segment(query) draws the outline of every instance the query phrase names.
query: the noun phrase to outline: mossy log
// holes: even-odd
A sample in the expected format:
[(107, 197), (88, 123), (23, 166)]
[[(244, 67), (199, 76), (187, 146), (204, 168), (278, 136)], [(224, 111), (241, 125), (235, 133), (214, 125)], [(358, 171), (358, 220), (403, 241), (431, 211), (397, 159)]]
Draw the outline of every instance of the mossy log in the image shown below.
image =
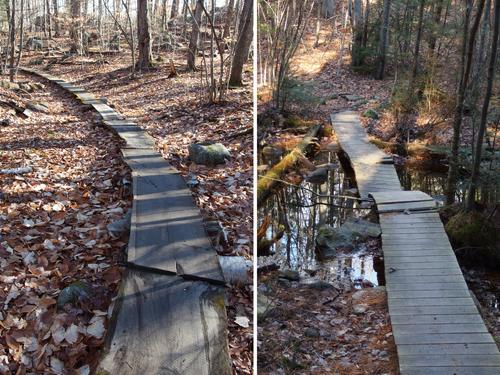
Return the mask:
[(324, 132), (322, 125), (316, 125), (311, 127), (298, 145), (277, 164), (270, 169), (264, 177), (259, 178), (257, 189), (257, 200), (258, 208), (262, 207), (263, 205), (272, 194), (275, 189), (282, 184), (277, 180), (282, 180), (286, 173), (298, 165), (302, 160), (315, 154), (316, 148), (316, 141), (322, 137)]

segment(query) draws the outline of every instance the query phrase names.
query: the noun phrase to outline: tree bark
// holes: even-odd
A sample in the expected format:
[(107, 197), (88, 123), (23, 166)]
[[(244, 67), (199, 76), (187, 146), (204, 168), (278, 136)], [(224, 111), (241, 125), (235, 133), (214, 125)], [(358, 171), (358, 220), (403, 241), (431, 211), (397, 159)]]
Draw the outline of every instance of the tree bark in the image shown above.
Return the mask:
[(363, 53), (362, 49), (363, 31), (363, 21), (362, 0), (354, 0), (353, 15), (353, 35), (352, 58), (352, 65), (356, 67), (363, 65)]
[(453, 134), (451, 154), (446, 189), (446, 204), (450, 205), (455, 202), (456, 185), (458, 177), (459, 162), (458, 153), (459, 155), (460, 137), (464, 104), (465, 95), (471, 70), (475, 38), (480, 22), (484, 5), (484, 0), (480, 0), (478, 4), (478, 9), (476, 18), (469, 32), (468, 28), (472, 7), (472, 1), (468, 0), (467, 5), (462, 45), (461, 72), (453, 123)]
[(435, 49), (437, 41), (438, 30), (440, 27), (441, 17), (443, 9), (443, 5), (445, 0), (438, 0), (434, 14), (433, 23), (433, 29), (429, 37), (429, 44), (430, 56), (432, 57), (434, 54)]
[(390, 12), (390, 0), (384, 0), (383, 9), (383, 19), (381, 24), (379, 45), (378, 68), (376, 78), (380, 80), (384, 78), (385, 74), (386, 56), (387, 52), (388, 40), (388, 35)]
[[(19, 50), (15, 68), (15, 79), (17, 79), (18, 70), (22, 56), (23, 47), (24, 41), (24, 0), (20, 0), (20, 26), (19, 35), (20, 33), (19, 40)], [(48, 4), (48, 0), (47, 0), (47, 4)]]
[(172, 3), (170, 18), (171, 19), (177, 18), (176, 17), (178, 13), (178, 0), (173, 0)]
[(50, 0), (46, 0), (46, 11), (47, 15), (48, 31), (48, 35), (50, 40), (51, 40), (53, 36), (52, 33), (52, 18), (50, 6)]
[(494, 24), (490, 58), (488, 69), (487, 82), (487, 86), (481, 114), (481, 118), (475, 149), (475, 156), (471, 176), (471, 181), (466, 204), (466, 211), (472, 211), (475, 207), (475, 197), (480, 174), (481, 158), (484, 135), (486, 131), (488, 111), (490, 101), (492, 94), (493, 84), (495, 77), (495, 64), (498, 46), (500, 19), (500, 0), (495, 0), (494, 13)]
[(223, 34), (223, 39), (227, 39), (229, 37), (230, 33), (231, 26), (235, 12), (234, 11), (234, 0), (230, 0), (228, 5), (227, 8), (227, 12), (226, 17)]
[(150, 28), (149, 21), (149, 17), (148, 0), (138, 0), (137, 9), (137, 17), (138, 39), (138, 60), (136, 66), (136, 70), (149, 69), (152, 65), (152, 45)]
[(191, 33), (189, 46), (188, 51), (187, 61), (188, 69), (192, 71), (196, 70), (196, 59), (198, 51), (199, 28), (201, 23), (202, 18), (203, 4), (203, 0), (197, 0), (196, 2), (192, 24), (192, 29)]
[(244, 65), (248, 58), (249, 51), (253, 37), (253, 0), (245, 0), (242, 15), (244, 23), (239, 35), (235, 48), (235, 52), (233, 58), (230, 78), (229, 82), (230, 86), (242, 86), (242, 74)]
[(11, 6), (10, 25), (10, 69), (9, 73), (10, 81), (14, 83), (15, 73), (14, 65), (15, 61), (15, 35), (16, 31), (15, 22), (16, 4), (16, 0), (12, 0)]
[(70, 31), (71, 44), (70, 51), (72, 53), (81, 53), (81, 40), (80, 31), (81, 5), (80, 0), (71, 0), (71, 15), (72, 17)]
[(416, 39), (413, 66), (409, 87), (408, 93), (410, 97), (413, 97), (414, 92), (415, 81), (417, 77), (418, 71), (419, 60), (420, 48), (422, 32), (423, 19), (425, 4), (425, 0), (420, 0), (419, 14)]
[(59, 16), (58, 11), (58, 7), (57, 0), (53, 0), (53, 7), (54, 23), (54, 27), (55, 37), (59, 37), (60, 35), (59, 23), (58, 16)]

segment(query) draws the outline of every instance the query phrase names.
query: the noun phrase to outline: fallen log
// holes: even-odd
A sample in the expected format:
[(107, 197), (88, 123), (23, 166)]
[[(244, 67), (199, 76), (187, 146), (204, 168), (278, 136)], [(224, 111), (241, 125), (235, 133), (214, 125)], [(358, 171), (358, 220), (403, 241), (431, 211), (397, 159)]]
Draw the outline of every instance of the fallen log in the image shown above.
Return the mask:
[(301, 162), (308, 157), (313, 156), (317, 151), (317, 140), (323, 136), (323, 125), (316, 125), (311, 127), (304, 137), (295, 148), (267, 172), (265, 176), (259, 178), (257, 189), (257, 200), (258, 208), (261, 208), (263, 205), (272, 194), (275, 189), (282, 185), (279, 180), (283, 180), (283, 178), (291, 169), (296, 167)]

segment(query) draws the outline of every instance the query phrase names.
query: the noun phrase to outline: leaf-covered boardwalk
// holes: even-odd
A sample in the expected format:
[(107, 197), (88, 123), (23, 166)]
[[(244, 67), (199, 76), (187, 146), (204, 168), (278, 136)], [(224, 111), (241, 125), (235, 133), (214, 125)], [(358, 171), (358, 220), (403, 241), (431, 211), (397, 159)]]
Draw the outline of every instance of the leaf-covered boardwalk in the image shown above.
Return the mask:
[(154, 139), (136, 124), (125, 119), (103, 101), (81, 88), (50, 75), (24, 68), (25, 72), (38, 75), (70, 92), (84, 105), (90, 106), (99, 114), (102, 124), (115, 132), (124, 142), (122, 148), (124, 159), (131, 169), (133, 178), (133, 201), (130, 236), (127, 253), (127, 261), (130, 266), (125, 274), (113, 318), (113, 325), (109, 328), (106, 352), (100, 364), (100, 369), (110, 374), (130, 375), (137, 374), (231, 374), (231, 364), (228, 352), (226, 315), (224, 306), (223, 277), (216, 254), (206, 234), (199, 210), (195, 205), (190, 192), (180, 174), (154, 150)]
[(381, 228), (389, 311), (398, 354), (401, 375), (487, 375), (500, 374), (500, 354), (495, 342), (486, 327), (471, 296), (439, 216), (434, 200), (425, 193), (418, 191), (403, 191), (394, 167), (386, 155), (370, 142), (355, 112), (347, 111), (332, 115), (331, 121), (341, 147), (347, 155), (354, 170), (361, 197), (372, 197), (377, 205)]

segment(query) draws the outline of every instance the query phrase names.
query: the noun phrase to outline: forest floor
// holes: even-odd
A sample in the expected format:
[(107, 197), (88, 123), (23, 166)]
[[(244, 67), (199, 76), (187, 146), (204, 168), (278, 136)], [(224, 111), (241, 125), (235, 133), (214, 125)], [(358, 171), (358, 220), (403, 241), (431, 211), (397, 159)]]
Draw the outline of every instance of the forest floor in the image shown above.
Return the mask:
[[(112, 306), (112, 299), (116, 296), (123, 269), (124, 253), (128, 234), (116, 239), (109, 235), (105, 226), (121, 218), (131, 205), (130, 172), (120, 157), (119, 139), (94, 123), (93, 115), (59, 89), (47, 88), (30, 93), (31, 100), (47, 103), (47, 113), (35, 112), (28, 118), (22, 119), (5, 106), (0, 106), (0, 118), (10, 121), (0, 126), (0, 170), (29, 167), (25, 174), (1, 174), (0, 185), (0, 332), (0, 374), (61, 373), (64, 368), (73, 370), (73, 374), (88, 374), (98, 361), (99, 348), (103, 345), (105, 330)], [(89, 290), (78, 299), (58, 308), (57, 301), (62, 289), (75, 282), (85, 283)], [(27, 102), (26, 94), (23, 98), (1, 88), (1, 97), (22, 104)]]
[[(267, 291), (266, 297), (275, 308), (270, 311), (271, 315), (258, 324), (259, 369), (265, 374), (323, 374), (330, 373), (343, 375), (360, 374), (397, 374), (397, 356), (393, 341), (386, 300), (382, 296), (369, 305), (369, 316), (356, 315), (353, 311), (354, 303), (351, 292), (338, 293), (329, 289), (315, 292), (297, 282), (283, 288), (283, 281), (276, 272), (270, 275), (259, 275), (259, 286)], [(312, 28), (307, 31), (303, 41), (291, 63), (292, 75), (300, 87), (300, 93), (292, 93), (290, 102), (282, 116), (295, 120), (289, 121), (270, 112), (270, 122), (265, 113), (272, 108), (269, 91), (259, 89), (259, 113), (265, 125), (259, 128), (259, 146), (271, 145), (280, 148), (289, 148), (290, 139), (295, 140), (299, 130), (310, 124), (320, 123), (329, 124), (330, 114), (343, 110), (355, 110), (361, 115), (369, 109), (376, 109), (380, 119), (360, 118), (368, 134), (379, 140), (396, 142), (399, 130), (395, 116), (386, 109), (394, 89), (394, 83), (391, 77), (381, 81), (373, 79), (370, 75), (354, 72), (350, 66), (350, 53), (347, 48), (349, 37), (333, 30), (331, 25), (323, 25), (319, 46), (314, 48), (315, 36)], [(471, 290), (476, 294), (487, 326), (500, 345), (500, 339), (498, 327), (500, 320), (500, 287), (498, 274), (480, 270), (463, 268), (464, 274)], [(450, 121), (442, 122), (443, 118), (450, 119), (450, 102), (439, 102), (442, 106), (436, 116), (432, 116), (433, 108), (423, 108), (418, 116), (413, 116), (403, 119), (405, 126), (404, 130), (418, 137), (417, 141), (425, 145), (448, 145), (452, 135)], [(465, 121), (462, 137), (463, 145), (470, 144), (471, 134), (470, 122)], [(441, 90), (454, 93), (454, 81), (447, 81)], [(298, 185), (301, 179), (291, 172), (289, 181)], [(309, 327), (317, 328), (320, 335), (305, 334)], [(333, 304), (328, 303), (332, 298), (336, 298)], [(429, 124), (436, 124), (430, 130)]]
[[(122, 161), (117, 137), (98, 125), (95, 115), (60, 89), (43, 82), (47, 86), (36, 93), (23, 95), (24, 99), (48, 102), (50, 114), (37, 114), (23, 121), (6, 109), (4, 118), (11, 118), (10, 125), (2, 128), (1, 169), (32, 165), (34, 171), (28, 174), (1, 176), (2, 258), (9, 258), (11, 252), (24, 251), (0, 281), (0, 298), (5, 305), (8, 319), (1, 323), (4, 330), (0, 345), (5, 354), (0, 356), (0, 362), (15, 373), (21, 366), (65, 366), (70, 370), (87, 364), (91, 370), (97, 362), (97, 353), (102, 346), (110, 303), (121, 278), (122, 251), (127, 242), (126, 238), (110, 239), (105, 226), (127, 211), (131, 203), (129, 187), (117, 188), (126, 180), (130, 184), (130, 174)], [(252, 259), (252, 231), (253, 157), (252, 72), (245, 70), (245, 87), (229, 90), (225, 103), (209, 104), (198, 72), (190, 73), (183, 71), (184, 55), (173, 55), (178, 75), (170, 78), (170, 64), (158, 62), (153, 69), (130, 78), (130, 56), (126, 53), (106, 56), (104, 64), (100, 56), (73, 57), (46, 69), (44, 65), (32, 66), (74, 83), (99, 97), (104, 97), (116, 110), (148, 131), (156, 140), (156, 146), (166, 159), (177, 167), (187, 181), (198, 182), (191, 187), (193, 196), (205, 219), (218, 221), (223, 229), (223, 235), (213, 239), (214, 246), (220, 255), (239, 255)], [(252, 289), (248, 286), (234, 286), (227, 289), (226, 301), (229, 329), (229, 347), (235, 373), (250, 374), (252, 366), (253, 339), (252, 332)], [(61, 288), (80, 279), (91, 282), (97, 292), (90, 305), (85, 305), (83, 312), (58, 313), (54, 304)], [(187, 147), (195, 141), (220, 141), (230, 150), (232, 158), (214, 169), (189, 162)], [(33, 339), (28, 334), (54, 317), (56, 322)], [(102, 326), (99, 338), (85, 335), (86, 324)], [(39, 290), (34, 289), (32, 274), (46, 277)], [(250, 318), (249, 328), (236, 323), (236, 315)], [(40, 57), (39, 53), (27, 53), (24, 57), (25, 64)], [(23, 288), (32, 288), (38, 299), (22, 295)], [(73, 321), (81, 335), (64, 339), (64, 335), (74, 335)], [(35, 78), (20, 75), (19, 80), (42, 82)], [(56, 339), (50, 340), (50, 330), (55, 330)], [(31, 223), (26, 217), (41, 217)], [(83, 268), (88, 274), (74, 274)], [(12, 96), (11, 90), (2, 93)], [(93, 317), (88, 308), (96, 311)], [(86, 366), (79, 373), (86, 374)]]

